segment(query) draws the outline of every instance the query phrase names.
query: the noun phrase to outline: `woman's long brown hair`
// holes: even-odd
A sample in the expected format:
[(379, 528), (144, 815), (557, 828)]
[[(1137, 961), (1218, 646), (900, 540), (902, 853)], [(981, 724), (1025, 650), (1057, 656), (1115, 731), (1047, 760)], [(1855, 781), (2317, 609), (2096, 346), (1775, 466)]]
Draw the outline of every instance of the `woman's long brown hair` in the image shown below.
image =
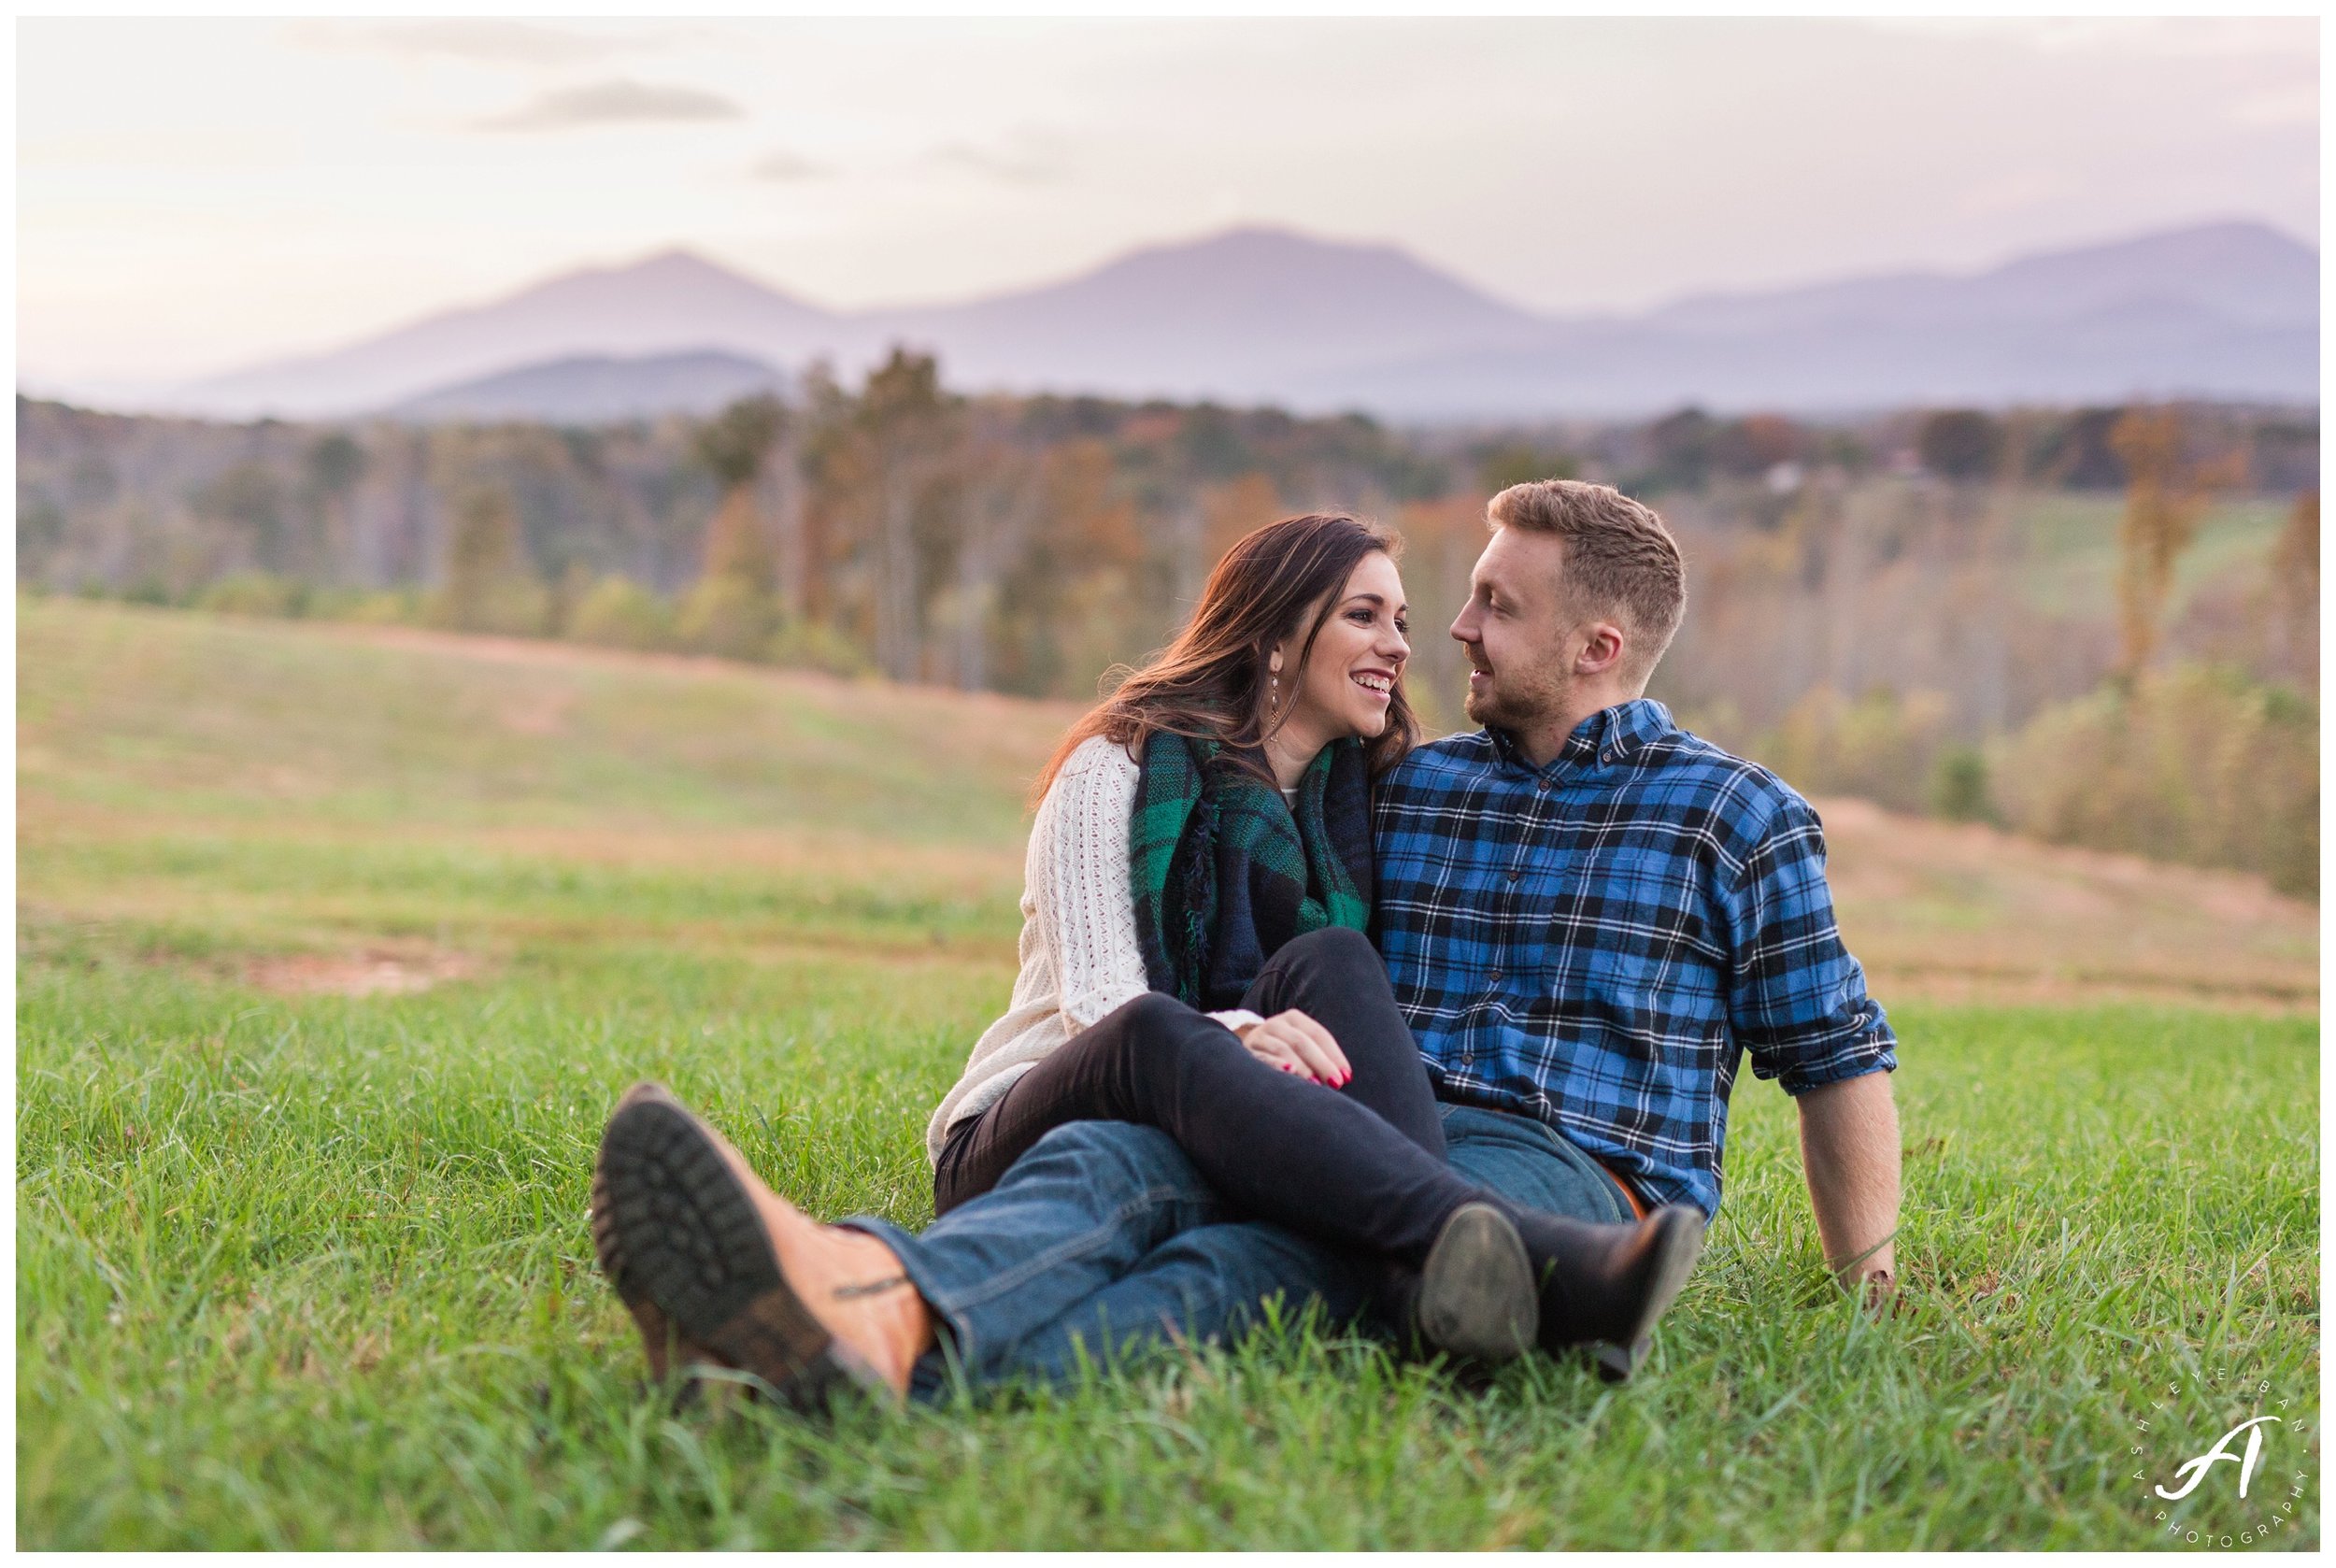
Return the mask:
[[(1033, 799), (1042, 798), (1072, 752), (1092, 736), (1104, 735), (1139, 758), (1148, 734), (1161, 731), (1218, 742), (1233, 752), (1254, 751), (1281, 720), (1267, 721), (1263, 700), (1270, 649), (1294, 634), (1311, 614), (1298, 655), (1285, 669), (1294, 684), (1354, 567), (1375, 550), (1400, 559), (1400, 540), (1374, 525), (1346, 514), (1305, 514), (1266, 524), (1240, 539), (1214, 567), (1189, 623), (1167, 647), (1137, 667), (1115, 666), (1103, 679), (1122, 676), (1116, 689), (1071, 728), (1035, 782)], [(1417, 742), (1420, 728), (1399, 682), (1391, 695), (1386, 728), (1363, 742), (1369, 775), (1374, 780), (1394, 766)]]

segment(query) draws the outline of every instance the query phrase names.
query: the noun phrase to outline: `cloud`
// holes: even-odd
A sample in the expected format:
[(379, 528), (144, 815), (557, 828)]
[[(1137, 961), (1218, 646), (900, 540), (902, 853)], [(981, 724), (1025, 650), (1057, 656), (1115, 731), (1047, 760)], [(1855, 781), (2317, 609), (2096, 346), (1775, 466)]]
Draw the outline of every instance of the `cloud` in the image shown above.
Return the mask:
[(546, 93), (516, 112), (476, 122), (477, 129), (498, 131), (548, 130), (622, 122), (698, 121), (744, 118), (744, 110), (728, 99), (694, 88), (656, 86), (620, 79)]
[(755, 164), (751, 172), (753, 178), (759, 180), (776, 182), (792, 182), (820, 178), (832, 172), (828, 167), (786, 150), (778, 150), (765, 155)]
[(1019, 150), (987, 148), (961, 141), (944, 144), (929, 153), (930, 162), (946, 169), (976, 175), (1000, 183), (1018, 186), (1036, 186), (1061, 182), (1069, 173), (1064, 162), (1055, 154), (1049, 138), (1024, 135)]
[(2061, 17), (2013, 18), (1975, 17), (1878, 18), (1859, 22), (1861, 26), (1902, 35), (2001, 41), (2043, 54), (2173, 58), (2267, 56), (2300, 59), (2316, 59), (2316, 26), (2310, 17), (2210, 18), (2206, 17)]
[(396, 53), (443, 55), (484, 63), (554, 65), (604, 56), (620, 46), (620, 40), (588, 36), (527, 21), (505, 20), (434, 19), (364, 27), (335, 22), (295, 22), (290, 30), (295, 41), (321, 47), (372, 49)]

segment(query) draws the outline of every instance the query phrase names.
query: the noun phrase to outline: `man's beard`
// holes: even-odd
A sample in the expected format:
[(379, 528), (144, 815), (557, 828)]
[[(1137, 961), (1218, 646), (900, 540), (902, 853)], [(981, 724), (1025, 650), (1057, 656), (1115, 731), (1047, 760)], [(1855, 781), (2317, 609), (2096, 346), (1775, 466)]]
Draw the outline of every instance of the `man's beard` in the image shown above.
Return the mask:
[(1470, 720), (1480, 725), (1518, 734), (1532, 729), (1537, 722), (1563, 711), (1568, 691), (1568, 680), (1562, 676), (1520, 691), (1514, 681), (1505, 684), (1497, 677), (1480, 691), (1472, 684), (1464, 696), (1463, 712)]

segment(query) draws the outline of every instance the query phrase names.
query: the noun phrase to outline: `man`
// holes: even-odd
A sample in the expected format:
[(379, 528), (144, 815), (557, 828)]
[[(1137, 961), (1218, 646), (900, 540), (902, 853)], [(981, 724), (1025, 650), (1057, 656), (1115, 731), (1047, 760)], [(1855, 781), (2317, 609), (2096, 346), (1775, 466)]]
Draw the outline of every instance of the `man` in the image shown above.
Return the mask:
[(1680, 1202), (1716, 1215), (1727, 1109), (1740, 1048), (1797, 1102), (1809, 1188), (1828, 1261), (1846, 1283), (1887, 1292), (1898, 1196), (1899, 1146), (1889, 1080), (1895, 1039), (1836, 932), (1816, 813), (1774, 777), (1677, 729), (1644, 689), (1684, 615), (1684, 569), (1674, 541), (1654, 512), (1605, 487), (1550, 479), (1504, 490), (1488, 508), (1493, 536), (1473, 573), (1470, 600), (1451, 627), (1472, 663), (1466, 711), (1484, 730), (1423, 747), (1389, 779), (1378, 799), (1376, 936), (1441, 1101), (1452, 1164), (1519, 1202), (1603, 1219)]
[[(1604, 487), (1554, 480), (1511, 487), (1488, 508), (1492, 534), (1453, 631), (1473, 666), (1466, 712), (1485, 729), (1422, 748), (1385, 782), (1379, 804), (1376, 936), (1436, 1090), (1453, 1166), (1517, 1203), (1589, 1220), (1624, 1221), (1667, 1202), (1717, 1213), (1728, 1102), (1741, 1052), (1796, 1099), (1810, 1193), (1828, 1262), (1845, 1285), (1887, 1293), (1898, 1197), (1898, 1133), (1888, 1082), (1894, 1039), (1835, 930), (1816, 814), (1775, 777), (1679, 730), (1644, 691), (1685, 609), (1684, 571), (1676, 546), (1655, 513)], [(1372, 1300), (1376, 1270), (1306, 1239), (1228, 1213), (1164, 1133), (1118, 1123), (1075, 1123), (1053, 1131), (995, 1189), (915, 1237), (878, 1219), (818, 1226), (769, 1190), (726, 1144), (659, 1091), (642, 1090), (619, 1109), (603, 1153), (632, 1183), (616, 1207), (665, 1260), (662, 1297), (720, 1343), (692, 1343), (629, 1269), (607, 1195), (595, 1187), (596, 1236), (662, 1372), (668, 1350), (767, 1369), (789, 1395), (808, 1401), (847, 1381), (931, 1397), (956, 1374), (975, 1384), (1066, 1375), (1079, 1361), (1172, 1334), (1200, 1340), (1239, 1331), (1276, 1293), (1351, 1318)], [(1610, 1353), (1606, 1375), (1627, 1377), (1645, 1342)]]

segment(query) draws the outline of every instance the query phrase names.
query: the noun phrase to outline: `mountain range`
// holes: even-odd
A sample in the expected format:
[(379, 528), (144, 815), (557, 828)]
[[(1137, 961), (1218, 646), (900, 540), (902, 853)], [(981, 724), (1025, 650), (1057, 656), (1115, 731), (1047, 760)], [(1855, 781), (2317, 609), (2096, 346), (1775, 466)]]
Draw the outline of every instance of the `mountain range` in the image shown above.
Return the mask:
[(1138, 250), (1068, 281), (946, 306), (837, 312), (808, 304), (684, 250), (566, 275), (487, 304), (448, 311), (327, 353), (268, 363), (176, 389), (149, 403), (212, 416), (602, 419), (704, 409), (827, 358), (848, 375), (899, 342), (937, 352), (951, 387), (1278, 403), (1304, 412), (1360, 408), (1389, 419), (1424, 421), (1640, 415), (1683, 405), (1825, 414), (1910, 405), (2116, 401), (2137, 396), (2189, 396), (2317, 404), (2319, 261), (2315, 249), (2260, 224), (2229, 221), (2023, 258), (1976, 274), (1900, 273), (1777, 291), (1697, 296), (1632, 316), (1545, 317), (1494, 298), (1391, 247), (1346, 244), (1259, 227)]
[(707, 416), (744, 396), (786, 391), (790, 379), (766, 363), (717, 349), (629, 357), (585, 355), (563, 358), (496, 373), (404, 399), (384, 410), (391, 418), (418, 422), (528, 421), (577, 425), (618, 422), (671, 413)]

